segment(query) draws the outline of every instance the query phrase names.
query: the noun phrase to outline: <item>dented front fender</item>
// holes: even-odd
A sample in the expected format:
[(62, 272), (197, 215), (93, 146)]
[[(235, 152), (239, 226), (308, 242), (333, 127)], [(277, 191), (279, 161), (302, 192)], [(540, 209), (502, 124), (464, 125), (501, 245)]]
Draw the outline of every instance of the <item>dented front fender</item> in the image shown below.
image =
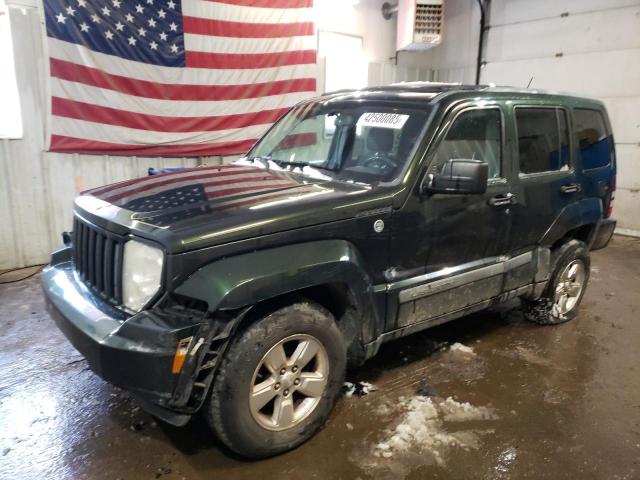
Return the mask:
[(349, 287), (359, 305), (371, 304), (372, 283), (358, 252), (352, 244), (343, 240), (324, 240), (296, 244), (251, 252), (215, 261), (197, 270), (175, 290), (177, 294), (199, 299), (207, 303), (209, 311), (225, 309), (235, 309), (254, 304), (281, 295), (314, 286), (332, 283), (344, 283)]

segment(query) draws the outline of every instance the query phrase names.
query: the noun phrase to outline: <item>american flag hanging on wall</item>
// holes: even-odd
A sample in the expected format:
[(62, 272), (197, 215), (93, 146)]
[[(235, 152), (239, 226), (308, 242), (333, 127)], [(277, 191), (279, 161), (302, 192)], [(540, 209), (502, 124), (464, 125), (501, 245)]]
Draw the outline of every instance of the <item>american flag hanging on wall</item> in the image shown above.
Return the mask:
[(312, 16), (312, 0), (44, 0), (50, 71), (51, 96), (50, 151), (129, 155), (203, 156), (245, 153), (263, 132), (293, 104), (316, 93), (316, 40)]

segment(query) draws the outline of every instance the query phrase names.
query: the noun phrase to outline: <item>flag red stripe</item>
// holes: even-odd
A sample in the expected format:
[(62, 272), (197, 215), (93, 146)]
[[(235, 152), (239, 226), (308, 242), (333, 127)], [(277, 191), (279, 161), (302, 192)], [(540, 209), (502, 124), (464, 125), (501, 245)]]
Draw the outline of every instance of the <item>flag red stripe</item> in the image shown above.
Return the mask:
[(316, 64), (316, 50), (300, 50), (298, 51), (252, 54), (230, 54), (203, 52), (185, 51), (185, 60), (187, 67), (200, 68), (223, 69), (254, 69), (278, 67), (291, 65), (310, 64)]
[[(90, 190), (91, 194), (104, 194), (110, 191), (138, 184), (138, 187), (148, 184), (154, 186), (162, 186), (173, 182), (169, 179), (176, 177), (176, 173), (165, 173), (157, 175), (125, 181)], [(188, 176), (188, 179), (199, 179), (211, 176), (211, 170), (216, 170), (216, 175), (221, 176), (236, 175), (243, 172), (250, 172), (251, 170), (243, 165), (222, 165), (203, 167), (199, 167), (181, 170), (180, 174), (187, 172), (197, 172), (202, 171), (206, 172), (199, 175), (194, 175)], [(159, 181), (158, 178), (165, 178), (166, 180)], [(183, 176), (179, 177), (184, 180)]]
[(216, 3), (222, 3), (240, 6), (269, 8), (310, 8), (313, 4), (313, 0), (207, 0)]
[[(165, 186), (179, 182), (199, 180), (207, 178), (211, 178), (211, 173), (199, 176), (192, 176), (185, 178), (178, 176), (173, 177), (161, 182), (152, 183), (146, 184), (107, 197), (106, 200), (111, 202), (135, 195), (155, 188), (161, 186)], [(200, 183), (203, 188), (241, 183), (249, 181), (263, 180), (285, 180), (263, 172), (248, 172), (245, 178), (226, 179)], [(234, 173), (228, 173), (225, 174), (230, 175)], [(264, 177), (272, 177), (269, 179)]]
[(317, 143), (317, 138), (316, 133), (312, 132), (306, 132), (304, 133), (290, 134), (283, 139), (279, 144), (277, 148), (280, 149), (290, 149), (298, 147), (314, 145)]
[(239, 100), (291, 93), (311, 91), (315, 92), (316, 82), (314, 78), (304, 78), (252, 84), (224, 85), (185, 85), (167, 84), (135, 79), (129, 77), (107, 73), (95, 68), (89, 67), (58, 59), (50, 58), (50, 65), (51, 76), (61, 79), (141, 97), (166, 100), (181, 100), (206, 101)]
[(271, 124), (287, 112), (289, 108), (285, 108), (256, 112), (219, 116), (197, 117), (170, 117), (138, 113), (71, 100), (52, 96), (52, 115), (123, 127), (159, 132), (199, 132), (223, 130), (242, 128), (254, 125)]
[(163, 145), (152, 145), (146, 146), (121, 144), (88, 140), (52, 134), (49, 152), (76, 153), (122, 155), (157, 156), (202, 156), (243, 154), (251, 148), (256, 140), (247, 140), (228, 142), (197, 144)]
[(233, 22), (195, 17), (187, 16), (183, 16), (183, 28), (185, 33), (199, 34), (224, 37), (247, 38), (275, 38), (311, 35), (315, 34), (313, 22), (281, 23), (268, 24), (260, 23), (255, 23)]

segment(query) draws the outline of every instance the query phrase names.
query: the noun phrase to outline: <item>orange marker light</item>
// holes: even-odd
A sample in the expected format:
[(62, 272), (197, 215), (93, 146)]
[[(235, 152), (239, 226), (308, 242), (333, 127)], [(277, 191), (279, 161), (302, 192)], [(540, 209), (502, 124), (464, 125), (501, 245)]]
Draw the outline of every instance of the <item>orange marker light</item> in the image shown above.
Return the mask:
[(172, 367), (172, 374), (178, 374), (181, 372), (191, 345), (193, 337), (188, 337), (183, 339), (179, 340), (175, 355), (174, 356)]

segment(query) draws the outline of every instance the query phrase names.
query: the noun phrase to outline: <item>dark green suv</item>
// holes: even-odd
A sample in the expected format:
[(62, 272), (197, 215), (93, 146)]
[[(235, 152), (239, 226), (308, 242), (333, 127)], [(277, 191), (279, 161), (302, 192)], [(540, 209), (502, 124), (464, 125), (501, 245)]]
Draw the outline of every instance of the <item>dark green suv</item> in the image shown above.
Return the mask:
[(526, 317), (541, 324), (556, 324), (574, 318), (589, 278), (589, 250), (606, 246), (616, 225), (610, 217), (615, 186), (615, 150), (609, 122), (602, 102), (572, 96), (501, 88), (419, 83), (332, 93), (298, 104), (279, 120), (242, 159), (231, 165), (202, 167), (127, 181), (84, 192), (76, 199), (74, 228), (41, 277), (51, 315), (99, 376), (134, 393), (149, 412), (175, 425), (183, 425), (200, 410), (221, 440), (232, 450), (248, 457), (264, 457), (288, 450), (310, 438), (326, 420), (342, 387), (347, 364), (358, 365), (375, 354), (383, 343), (516, 297), (521, 298)]

